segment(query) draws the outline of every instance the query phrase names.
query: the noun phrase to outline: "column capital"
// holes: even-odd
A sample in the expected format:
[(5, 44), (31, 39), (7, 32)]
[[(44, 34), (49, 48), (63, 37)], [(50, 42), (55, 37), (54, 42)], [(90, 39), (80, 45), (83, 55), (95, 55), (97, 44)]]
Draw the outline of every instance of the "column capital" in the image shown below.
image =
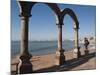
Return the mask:
[(79, 29), (79, 22), (74, 22), (74, 29), (77, 30)]
[(21, 18), (21, 20), (25, 20), (28, 21), (29, 19), (29, 17), (27, 16), (20, 16)]
[(19, 15), (20, 17), (25, 18), (31, 17), (32, 15), (26, 12), (21, 12)]
[(56, 16), (56, 25), (64, 25), (63, 20), (61, 16), (61, 14), (60, 14)]
[(18, 16), (23, 17), (23, 16), (26, 17), (31, 17), (31, 13), (32, 7), (34, 4), (35, 3), (30, 2), (18, 1), (18, 3), (20, 10), (20, 15)]
[(58, 28), (62, 28), (62, 25), (58, 25), (57, 24)]
[(63, 28), (61, 27), (65, 24), (57, 24), (56, 22), (56, 24), (59, 28)]
[(62, 22), (58, 22), (60, 23), (56, 23), (56, 25), (64, 25), (64, 23)]
[(78, 30), (80, 28), (73, 28), (74, 30)]

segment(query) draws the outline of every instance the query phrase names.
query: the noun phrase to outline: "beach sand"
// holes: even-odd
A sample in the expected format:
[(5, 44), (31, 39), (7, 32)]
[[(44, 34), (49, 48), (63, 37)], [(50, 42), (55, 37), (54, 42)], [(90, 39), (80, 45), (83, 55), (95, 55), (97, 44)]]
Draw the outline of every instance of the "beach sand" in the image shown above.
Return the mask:
[[(89, 50), (89, 54), (87, 55), (85, 55), (84, 50), (85, 49), (80, 49), (81, 53), (82, 56), (78, 59), (74, 59), (73, 56), (73, 50), (65, 52), (66, 63), (64, 65), (60, 66), (55, 66), (55, 54), (51, 54), (39, 56), (34, 56), (31, 58), (31, 62), (33, 66), (33, 69), (34, 73), (50, 72), (54, 72), (65, 71), (84, 70), (96, 69), (96, 52), (95, 47), (91, 47)], [(19, 61), (16, 59), (12, 59), (11, 64), (12, 64), (11, 67), (12, 74), (14, 75), (15, 71), (16, 71), (16, 65), (15, 64)]]

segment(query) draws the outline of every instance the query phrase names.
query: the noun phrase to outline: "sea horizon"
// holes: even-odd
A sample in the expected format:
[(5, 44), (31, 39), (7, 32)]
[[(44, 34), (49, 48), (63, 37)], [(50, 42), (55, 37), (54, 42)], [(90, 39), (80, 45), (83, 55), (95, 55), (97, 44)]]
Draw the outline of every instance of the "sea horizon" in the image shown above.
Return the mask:
[[(57, 40), (53, 41), (55, 40), (51, 41), (49, 40), (48, 42), (47, 40), (45, 41), (41, 40), (43, 41), (38, 41), (34, 40), (36, 41), (29, 41), (28, 48), (29, 52), (34, 55), (42, 55), (55, 53), (57, 48)], [(11, 41), (11, 49), (12, 57), (18, 55), (20, 52), (20, 41)], [(68, 40), (64, 40), (66, 41), (63, 41), (63, 48), (67, 50), (74, 48), (74, 44), (73, 41)]]

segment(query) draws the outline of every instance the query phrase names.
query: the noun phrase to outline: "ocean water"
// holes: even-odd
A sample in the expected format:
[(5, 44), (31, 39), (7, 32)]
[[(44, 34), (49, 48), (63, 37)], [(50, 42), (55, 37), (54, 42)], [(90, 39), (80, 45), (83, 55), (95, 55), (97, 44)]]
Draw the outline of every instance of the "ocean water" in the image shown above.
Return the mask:
[[(41, 55), (52, 54), (56, 52), (57, 46), (57, 41), (29, 41), (28, 49), (31, 54), (34, 55)], [(11, 57), (14, 57), (20, 53), (20, 41), (11, 41)], [(74, 48), (74, 44), (73, 41), (68, 41), (70, 40), (66, 41), (63, 41), (63, 49), (66, 51), (70, 50)], [(82, 45), (81, 44), (81, 46), (82, 46)]]
[[(29, 41), (28, 49), (31, 54), (34, 55), (43, 55), (48, 54), (55, 53), (57, 48), (57, 41)], [(11, 41), (11, 56), (13, 57), (19, 54), (20, 52), (20, 41)], [(72, 41), (63, 41), (63, 49), (68, 50), (72, 49), (73, 47), (74, 49), (74, 45)]]

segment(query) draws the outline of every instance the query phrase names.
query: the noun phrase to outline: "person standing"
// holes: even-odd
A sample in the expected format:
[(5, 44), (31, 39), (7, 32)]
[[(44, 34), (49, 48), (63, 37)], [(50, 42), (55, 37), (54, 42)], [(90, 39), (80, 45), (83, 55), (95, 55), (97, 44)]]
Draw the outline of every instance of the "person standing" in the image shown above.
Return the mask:
[(89, 53), (88, 49), (89, 43), (88, 38), (85, 37), (84, 40), (85, 52), (85, 54), (88, 54)]

